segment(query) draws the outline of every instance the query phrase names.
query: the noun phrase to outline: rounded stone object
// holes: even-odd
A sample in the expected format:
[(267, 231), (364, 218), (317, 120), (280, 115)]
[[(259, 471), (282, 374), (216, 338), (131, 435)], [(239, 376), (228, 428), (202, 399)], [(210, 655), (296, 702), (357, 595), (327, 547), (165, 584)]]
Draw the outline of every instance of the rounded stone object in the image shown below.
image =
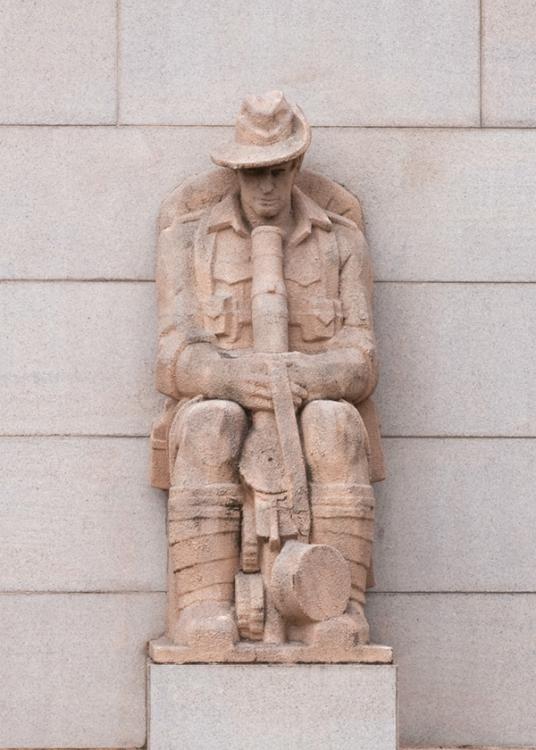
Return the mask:
[(288, 541), (273, 564), (270, 589), (275, 606), (282, 615), (291, 620), (305, 622), (320, 622), (345, 613), (350, 595), (351, 582), (349, 565), (339, 551), (333, 547), (323, 544), (306, 544), (295, 541)]

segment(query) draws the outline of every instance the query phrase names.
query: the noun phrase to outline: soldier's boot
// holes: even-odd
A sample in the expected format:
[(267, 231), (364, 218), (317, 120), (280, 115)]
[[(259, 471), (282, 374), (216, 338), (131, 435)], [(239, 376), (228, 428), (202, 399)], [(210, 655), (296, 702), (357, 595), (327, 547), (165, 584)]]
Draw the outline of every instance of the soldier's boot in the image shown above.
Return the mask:
[(347, 561), (350, 569), (351, 591), (347, 613), (354, 621), (357, 643), (367, 643), (369, 639), (369, 626), (364, 613), (365, 595), (368, 574), (371, 563), (374, 515), (374, 497), (371, 485), (346, 485), (334, 483), (322, 485), (313, 484), (311, 488), (312, 514), (312, 543), (327, 544), (336, 548)]
[(196, 488), (170, 488), (169, 531), (170, 558), (175, 596), (173, 611), (171, 615), (171, 637), (174, 642), (196, 648), (208, 649), (216, 651), (229, 648), (239, 639), (234, 613), (234, 580), (239, 568), (240, 514), (241, 488), (235, 484), (219, 484)]

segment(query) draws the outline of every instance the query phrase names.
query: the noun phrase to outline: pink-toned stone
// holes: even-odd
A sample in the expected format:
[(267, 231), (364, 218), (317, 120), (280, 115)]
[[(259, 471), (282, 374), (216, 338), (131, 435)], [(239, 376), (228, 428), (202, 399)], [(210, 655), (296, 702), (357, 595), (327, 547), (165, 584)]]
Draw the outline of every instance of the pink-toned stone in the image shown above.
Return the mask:
[(390, 648), (368, 645), (368, 625), (364, 614), (365, 590), (372, 580), (371, 561), (374, 503), (371, 483), (384, 477), (376, 411), (370, 398), (378, 379), (372, 316), (372, 274), (358, 199), (328, 179), (299, 169), (312, 134), (302, 111), (277, 91), (261, 97), (248, 97), (241, 107), (233, 141), (213, 149), (213, 161), (226, 167), (194, 178), (181, 186), (165, 201), (161, 211), (157, 269), (160, 338), (157, 365), (158, 389), (170, 398), (165, 412), (153, 428), (153, 484), (169, 490), (169, 616), (166, 637), (151, 644), (150, 653), (156, 662), (391, 662)]
[(272, 570), (270, 586), (277, 609), (289, 620), (319, 622), (341, 615), (345, 612), (350, 596), (350, 572), (348, 564), (340, 552), (334, 546), (307, 544), (294, 541), (288, 541), (278, 556)]
[(295, 642), (288, 643), (283, 645), (263, 643), (256, 643), (243, 641), (225, 653), (215, 653), (205, 650), (199, 650), (174, 644), (170, 639), (165, 637), (151, 641), (149, 645), (149, 655), (155, 663), (165, 663), (184, 664), (220, 662), (233, 663), (348, 663), (391, 664), (393, 659), (392, 647), (373, 644), (357, 645), (350, 649), (342, 648), (325, 649), (324, 645), (317, 648)]

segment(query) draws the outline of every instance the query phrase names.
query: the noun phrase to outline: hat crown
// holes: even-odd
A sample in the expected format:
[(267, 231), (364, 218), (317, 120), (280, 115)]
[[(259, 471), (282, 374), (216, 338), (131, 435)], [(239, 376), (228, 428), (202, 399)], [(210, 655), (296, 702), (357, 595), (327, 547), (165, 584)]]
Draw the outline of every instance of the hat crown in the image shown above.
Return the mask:
[(236, 122), (235, 135), (236, 142), (245, 145), (268, 146), (285, 140), (292, 135), (295, 114), (292, 108), (281, 91), (275, 90), (260, 96), (248, 96), (243, 102)]
[(233, 140), (222, 144), (211, 151), (211, 158), (216, 164), (234, 169), (242, 169), (281, 164), (301, 156), (309, 146), (311, 139), (311, 131), (303, 113), (298, 106), (288, 102), (280, 90), (272, 90), (261, 96), (249, 96), (243, 100), (237, 119)]

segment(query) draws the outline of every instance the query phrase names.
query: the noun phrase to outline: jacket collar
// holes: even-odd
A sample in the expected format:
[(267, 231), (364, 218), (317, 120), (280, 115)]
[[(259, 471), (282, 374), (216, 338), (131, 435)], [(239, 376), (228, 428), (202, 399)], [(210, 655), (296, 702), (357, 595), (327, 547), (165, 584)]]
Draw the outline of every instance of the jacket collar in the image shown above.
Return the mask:
[[(289, 245), (298, 245), (311, 234), (314, 225), (326, 231), (331, 231), (332, 224), (326, 212), (316, 203), (294, 185), (292, 192), (292, 202), (295, 219), (295, 225), (289, 240)], [(225, 197), (211, 209), (208, 222), (208, 232), (212, 233), (220, 231), (226, 228), (231, 228), (241, 237), (248, 237), (250, 233), (243, 218), (239, 200), (239, 194), (236, 192)]]
[(319, 205), (306, 195), (298, 188), (294, 186), (292, 196), (293, 208), (295, 220), (295, 225), (289, 240), (289, 245), (298, 245), (311, 234), (313, 226), (317, 226), (326, 231), (331, 231), (332, 227), (332, 223), (327, 214)]

